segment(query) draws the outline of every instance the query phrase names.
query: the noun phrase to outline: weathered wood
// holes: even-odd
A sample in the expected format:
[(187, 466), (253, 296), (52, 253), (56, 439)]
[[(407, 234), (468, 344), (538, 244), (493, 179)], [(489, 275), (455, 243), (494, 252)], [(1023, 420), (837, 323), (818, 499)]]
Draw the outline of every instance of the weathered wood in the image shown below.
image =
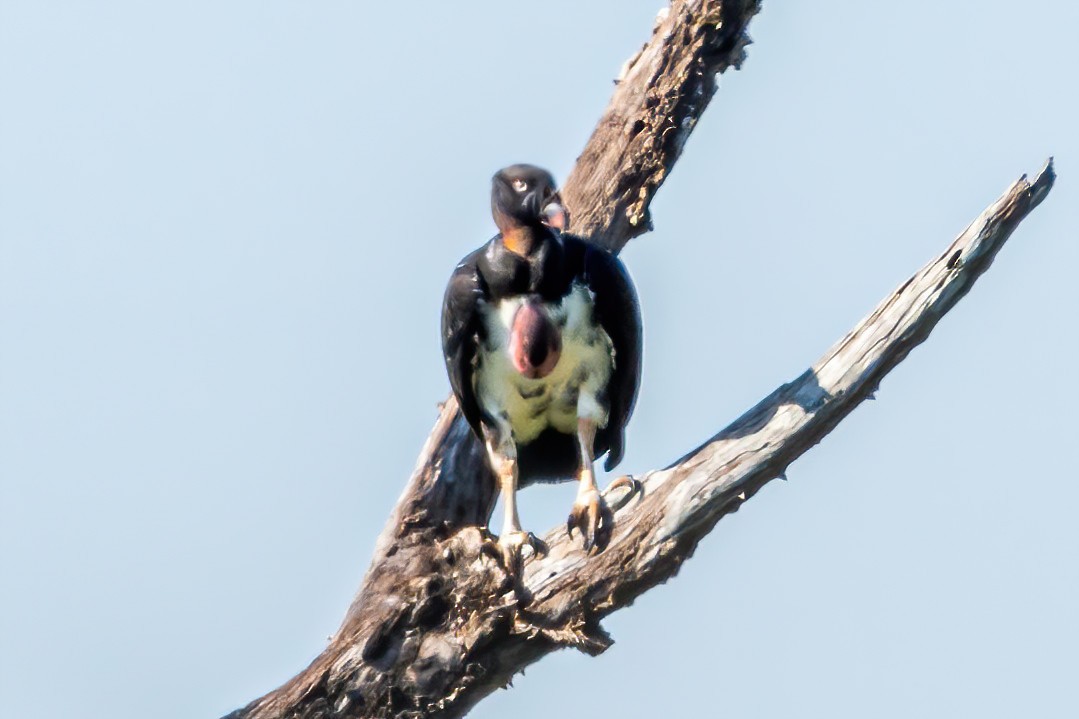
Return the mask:
[[(521, 582), (515, 585), (492, 558), (481, 552), (482, 532), (494, 504), (495, 486), (479, 447), (451, 401), (446, 404), (420, 456), (417, 466), (380, 539), (365, 580), (342, 624), (323, 653), (291, 681), (228, 717), (459, 717), (526, 666), (554, 650), (570, 645), (595, 654), (610, 644), (598, 621), (673, 574), (714, 524), (782, 472), (874, 390), (882, 377), (915, 347), (985, 269), (1015, 226), (1039, 203), (1053, 183), (1049, 165), (1031, 183), (1019, 180), (942, 254), (902, 286), (800, 378), (780, 388), (722, 432), (671, 467), (644, 476), (645, 494), (616, 512), (616, 529), (607, 550), (589, 557), (559, 529), (548, 534), (549, 556), (528, 562)], [(650, 42), (628, 64), (611, 102), (563, 192), (574, 215), (573, 228), (616, 250), (649, 227), (647, 204), (677, 159), (687, 135), (714, 92), (714, 73), (741, 62), (747, 24), (758, 2), (676, 2), (661, 18)]]
[(675, 2), (658, 14), (651, 41), (624, 64), (610, 103), (561, 191), (571, 211), (573, 231), (617, 252), (631, 239), (653, 229), (648, 206), (680, 155), (685, 143), (715, 93), (717, 73), (741, 66), (749, 40), (746, 30), (749, 21), (760, 9), (760, 0), (744, 0), (740, 2)]

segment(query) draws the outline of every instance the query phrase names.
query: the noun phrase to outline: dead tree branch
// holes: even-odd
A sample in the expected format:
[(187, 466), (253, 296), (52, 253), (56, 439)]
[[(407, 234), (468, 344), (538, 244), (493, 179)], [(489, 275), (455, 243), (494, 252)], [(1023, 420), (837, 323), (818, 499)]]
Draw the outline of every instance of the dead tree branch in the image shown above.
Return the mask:
[[(801, 377), (779, 388), (726, 429), (670, 467), (644, 476), (645, 495), (617, 512), (615, 534), (604, 553), (588, 556), (559, 529), (548, 534), (549, 556), (528, 562), (522, 582), (515, 586), (496, 562), (480, 552), (481, 532), (494, 505), (495, 487), (480, 448), (450, 400), (422, 450), (416, 469), (379, 540), (366, 578), (341, 626), (323, 653), (287, 684), (229, 715), (230, 719), (361, 717), (459, 717), (529, 664), (564, 646), (598, 654), (611, 643), (598, 622), (654, 585), (669, 579), (721, 517), (733, 511), (818, 441), (875, 390), (882, 378), (925, 338), (942, 316), (968, 291), (1021, 220), (1042, 200), (1054, 182), (1050, 164), (1032, 181), (1018, 180), (938, 257), (902, 285)], [(728, 2), (677, 0), (659, 20), (650, 42), (627, 65), (612, 100), (563, 191), (574, 215), (574, 229), (616, 250), (650, 227), (647, 205), (677, 159), (688, 134), (715, 91), (715, 73), (742, 62), (746, 25), (759, 8), (757, 1)]]
[(658, 189), (672, 169), (696, 123), (716, 92), (718, 74), (731, 67), (739, 70), (750, 40), (745, 30), (751, 18), (760, 10), (760, 0), (727, 1), (723, 2), (675, 2), (658, 14), (651, 41), (624, 64), (611, 100), (564, 186), (562, 194), (573, 213), (573, 231), (618, 252), (629, 240), (653, 229), (648, 207)]

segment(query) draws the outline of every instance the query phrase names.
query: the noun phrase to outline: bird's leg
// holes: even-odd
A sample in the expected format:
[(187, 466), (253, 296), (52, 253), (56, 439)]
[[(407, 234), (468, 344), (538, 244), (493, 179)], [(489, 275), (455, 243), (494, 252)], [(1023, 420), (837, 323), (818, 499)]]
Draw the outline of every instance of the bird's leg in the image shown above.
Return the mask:
[(596, 484), (593, 466), (594, 458), (593, 454), (596, 429), (596, 423), (589, 419), (579, 419), (577, 431), (578, 448), (581, 466), (577, 496), (567, 522), (567, 533), (572, 536), (574, 527), (582, 533), (585, 550), (595, 547), (599, 550), (605, 548), (610, 539), (614, 516), (600, 494)]
[(515, 445), (507, 432), (502, 432), (500, 442), (488, 432), (486, 439), (486, 447), (490, 463), (497, 476), (504, 507), (503, 525), (497, 543), (499, 556), (507, 572), (515, 576), (520, 576), (523, 563), (522, 549), (525, 545), (531, 547), (534, 554), (546, 554), (546, 547), (534, 534), (522, 530), (517, 509), (516, 496), (518, 476), (518, 469)]

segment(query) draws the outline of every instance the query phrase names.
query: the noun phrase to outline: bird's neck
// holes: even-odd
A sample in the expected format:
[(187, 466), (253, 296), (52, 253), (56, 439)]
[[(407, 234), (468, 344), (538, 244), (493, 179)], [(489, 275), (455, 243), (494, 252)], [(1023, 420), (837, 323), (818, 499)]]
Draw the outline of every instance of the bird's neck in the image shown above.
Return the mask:
[(501, 232), (503, 245), (512, 252), (521, 256), (528, 256), (538, 247), (547, 233), (545, 228), (541, 228), (520, 225), (502, 228)]

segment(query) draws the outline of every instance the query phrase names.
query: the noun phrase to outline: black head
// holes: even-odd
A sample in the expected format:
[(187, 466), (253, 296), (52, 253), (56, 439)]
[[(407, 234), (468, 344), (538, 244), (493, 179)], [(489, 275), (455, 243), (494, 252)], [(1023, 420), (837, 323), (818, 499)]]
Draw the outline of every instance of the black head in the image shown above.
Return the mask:
[(568, 223), (568, 216), (563, 206), (554, 180), (550, 173), (538, 167), (526, 164), (516, 164), (502, 169), (492, 177), (492, 212), (496, 223), (503, 232), (521, 227), (533, 228), (546, 226), (564, 229)]

